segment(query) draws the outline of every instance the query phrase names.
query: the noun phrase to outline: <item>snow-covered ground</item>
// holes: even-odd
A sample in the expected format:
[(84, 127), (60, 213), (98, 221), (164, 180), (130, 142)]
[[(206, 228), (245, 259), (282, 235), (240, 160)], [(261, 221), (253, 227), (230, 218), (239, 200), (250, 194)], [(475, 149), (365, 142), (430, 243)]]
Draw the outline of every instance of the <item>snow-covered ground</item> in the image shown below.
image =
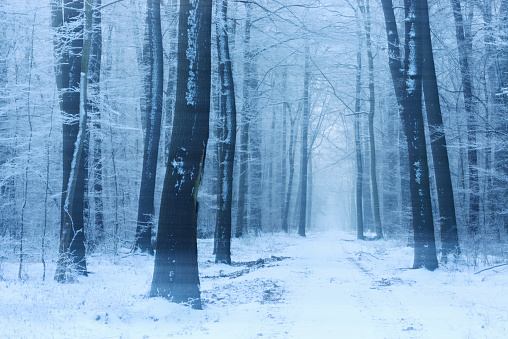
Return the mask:
[[(147, 299), (154, 262), (146, 256), (134, 255), (107, 258), (96, 256), (89, 258), (88, 268), (95, 273), (75, 284), (57, 284), (51, 279), (41, 282), (41, 264), (32, 264), (28, 271), (28, 279), (22, 283), (17, 280), (17, 267), (15, 263), (3, 262), (0, 270), (4, 280), (0, 281), (0, 338), (157, 338), (176, 337), (199, 338), (508, 338), (508, 265), (475, 274), (475, 269), (464, 265), (443, 267), (433, 272), (406, 269), (412, 265), (412, 250), (392, 241), (363, 242), (354, 240), (354, 235), (341, 233), (311, 233), (307, 238), (277, 234), (233, 240), (233, 266), (213, 264), (212, 240), (204, 240), (199, 242), (201, 285), (204, 310), (198, 311), (160, 299)], [(48, 267), (50, 278), (55, 265)]]

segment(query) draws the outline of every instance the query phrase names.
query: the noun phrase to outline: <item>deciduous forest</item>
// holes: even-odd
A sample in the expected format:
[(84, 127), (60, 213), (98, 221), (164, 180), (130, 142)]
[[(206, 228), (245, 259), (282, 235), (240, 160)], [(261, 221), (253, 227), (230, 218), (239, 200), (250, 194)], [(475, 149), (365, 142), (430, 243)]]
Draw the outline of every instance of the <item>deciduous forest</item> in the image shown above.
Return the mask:
[(0, 5), (0, 305), (0, 327), (7, 337), (115, 337), (340, 338), (508, 337), (507, 289), (508, 263), (508, 0), (29, 0), (1, 0)]

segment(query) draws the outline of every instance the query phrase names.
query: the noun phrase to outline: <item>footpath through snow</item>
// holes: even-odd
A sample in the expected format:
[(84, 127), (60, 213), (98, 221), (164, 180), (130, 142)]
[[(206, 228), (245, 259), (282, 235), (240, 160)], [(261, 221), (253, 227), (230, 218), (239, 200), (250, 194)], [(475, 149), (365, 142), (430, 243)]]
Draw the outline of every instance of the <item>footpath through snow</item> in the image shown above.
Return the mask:
[(199, 338), (488, 338), (508, 338), (508, 265), (476, 274), (467, 266), (440, 268), (434, 272), (407, 269), (412, 264), (412, 250), (390, 241), (363, 242), (354, 240), (352, 234), (334, 233), (317, 233), (304, 238), (282, 235), (267, 235), (260, 238), (249, 237), (233, 241), (233, 266), (215, 265), (211, 254), (213, 240), (204, 240), (199, 242), (201, 285), (204, 311), (197, 311), (159, 299), (147, 299), (153, 267), (153, 260), (145, 256), (128, 255), (107, 260), (98, 256), (90, 258), (89, 268), (96, 273), (76, 284), (61, 285), (51, 281), (41, 282), (39, 264), (33, 264), (28, 272), (29, 278), (24, 284), (16, 281), (16, 263), (4, 263), (1, 268), (4, 280), (0, 282), (0, 336), (10, 338), (154, 338), (178, 337)]

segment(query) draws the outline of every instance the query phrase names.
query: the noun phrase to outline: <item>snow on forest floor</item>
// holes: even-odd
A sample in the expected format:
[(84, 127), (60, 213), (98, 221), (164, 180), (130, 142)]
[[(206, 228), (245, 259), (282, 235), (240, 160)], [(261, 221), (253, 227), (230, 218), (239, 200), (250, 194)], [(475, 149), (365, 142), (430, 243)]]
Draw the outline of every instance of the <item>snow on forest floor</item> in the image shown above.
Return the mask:
[[(107, 258), (90, 256), (88, 265), (93, 274), (75, 284), (58, 284), (51, 279), (41, 282), (41, 264), (32, 264), (27, 271), (28, 279), (22, 283), (17, 280), (17, 264), (4, 261), (0, 269), (0, 337), (15, 338), (157, 338), (176, 337), (199, 338), (489, 338), (508, 338), (508, 265), (475, 274), (474, 268), (465, 266), (442, 267), (433, 272), (407, 269), (412, 263), (412, 250), (392, 241), (356, 241), (351, 233), (312, 233), (305, 238), (277, 234), (233, 240), (233, 266), (213, 264), (212, 240), (199, 241), (201, 286), (204, 310), (198, 311), (157, 298), (147, 298), (153, 270), (153, 259), (143, 255), (128, 255)], [(48, 267), (49, 279), (54, 271), (54, 263)]]

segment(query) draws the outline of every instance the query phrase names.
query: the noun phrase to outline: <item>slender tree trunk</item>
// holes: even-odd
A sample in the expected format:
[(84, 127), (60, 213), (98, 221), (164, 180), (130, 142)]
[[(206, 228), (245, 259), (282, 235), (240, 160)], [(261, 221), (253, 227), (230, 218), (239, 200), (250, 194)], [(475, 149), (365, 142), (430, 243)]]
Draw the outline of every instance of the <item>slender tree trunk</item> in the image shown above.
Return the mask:
[[(92, 119), (93, 125), (93, 161), (92, 166), (94, 210), (94, 221), (97, 234), (96, 243), (98, 244), (104, 242), (104, 226), (102, 184), (102, 144), (101, 121), (100, 98), (100, 81), (102, 48), (102, 41), (101, 10), (94, 10), (92, 18), (92, 39), (90, 55), (88, 85), (90, 94), (87, 109)], [(94, 8), (99, 8), (102, 4), (102, 0), (94, 0)]]
[(376, 237), (378, 239), (383, 237), (382, 227), (380, 213), (380, 208), (377, 178), (376, 151), (374, 133), (374, 119), (376, 102), (375, 99), (375, 88), (374, 65), (374, 59), (372, 49), (371, 32), (370, 1), (366, 0), (365, 5), (365, 11), (366, 17), (365, 24), (365, 28), (367, 51), (369, 74), (369, 113), (368, 117), (370, 158), (370, 179), (372, 199), (372, 205)]
[(461, 9), (460, 0), (451, 0), (455, 23), (457, 44), (458, 45), (460, 69), (462, 78), (462, 88), (464, 97), (465, 111), (467, 118), (468, 139), (467, 150), (468, 165), (469, 185), (469, 206), (468, 227), (469, 231), (472, 235), (476, 235), (479, 229), (479, 193), (478, 170), (478, 157), (476, 141), (476, 124), (477, 106), (473, 94), (473, 83), (471, 70), (469, 65), (471, 56), (470, 41), (468, 41)]
[[(502, 42), (496, 45), (497, 53), (497, 60), (496, 65), (498, 77), (496, 87), (496, 109), (498, 112), (495, 118), (497, 122), (495, 126), (498, 131), (504, 136), (508, 135), (508, 32), (508, 0), (502, 0), (499, 10), (498, 18), (499, 26), (499, 35), (497, 40)], [(508, 231), (508, 213), (506, 213), (506, 203), (508, 200), (508, 186), (505, 178), (508, 177), (508, 151), (505, 144), (506, 138), (500, 140), (501, 145), (496, 151), (494, 155), (494, 162), (497, 175), (493, 185), (496, 187), (495, 200), (495, 211), (499, 223), (506, 233)]]
[(241, 122), (239, 162), (239, 179), (237, 211), (236, 236), (238, 238), (242, 236), (247, 230), (247, 212), (246, 201), (248, 196), (249, 190), (248, 180), (249, 176), (248, 155), (248, 149), (250, 122), (250, 105), (249, 101), (250, 95), (250, 87), (248, 75), (251, 68), (252, 57), (250, 49), (250, 34), (251, 26), (250, 5), (246, 4), (246, 8), (248, 13), (246, 17), (244, 40), (244, 63), (243, 68), (244, 72), (243, 93), (243, 105), (242, 109), (243, 113), (241, 117)]
[(308, 146), (308, 133), (310, 113), (309, 83), (310, 79), (310, 72), (309, 68), (310, 56), (309, 47), (306, 43), (305, 50), (305, 65), (304, 84), (303, 105), (302, 128), (301, 165), (301, 172), (300, 176), (301, 184), (301, 191), (300, 212), (298, 234), (304, 238), (306, 235), (306, 225), (307, 201), (308, 157), (309, 153)]
[(165, 130), (165, 161), (167, 161), (169, 150), (173, 120), (173, 116), (175, 101), (176, 77), (177, 72), (176, 68), (177, 52), (177, 48), (178, 16), (178, 11), (177, 0), (170, 0), (167, 2), (166, 11), (170, 22), (169, 35), (169, 49), (167, 53), (168, 55), (168, 78), (166, 90), (165, 110), (166, 114), (166, 119), (164, 128)]
[(153, 255), (153, 248), (151, 242), (152, 227), (154, 219), (154, 203), (155, 183), (160, 136), (161, 130), (163, 87), (163, 61), (162, 38), (160, 16), (160, 0), (148, 0), (147, 5), (147, 34), (145, 44), (149, 46), (143, 61), (145, 64), (146, 70), (149, 74), (146, 79), (145, 85), (146, 105), (146, 127), (142, 173), (138, 209), (138, 213), (136, 233), (136, 242), (135, 247), (142, 251)]
[(150, 295), (152, 297), (160, 296), (176, 302), (186, 302), (196, 309), (201, 309), (197, 255), (197, 222), (198, 204), (197, 197), (205, 160), (209, 131), (210, 94), (211, 86), (211, 30), (212, 0), (180, 0), (177, 91), (175, 107), (174, 125), (162, 195), (153, 278)]
[(360, 124), (361, 116), (361, 76), (362, 60), (361, 53), (363, 45), (362, 42), (363, 40), (360, 33), (358, 33), (357, 69), (356, 70), (356, 87), (355, 110), (355, 139), (356, 161), (356, 220), (357, 240), (364, 240), (363, 213), (363, 198), (362, 194), (363, 190), (362, 186), (363, 182), (363, 167), (362, 150), (360, 132), (361, 122)]
[(282, 154), (280, 166), (281, 166), (281, 172), (280, 189), (279, 193), (281, 205), (280, 206), (281, 216), (280, 220), (282, 229), (284, 230), (284, 214), (286, 202), (287, 182), (287, 164), (288, 160), (287, 143), (287, 106), (286, 99), (287, 77), (287, 71), (285, 67), (282, 75), (283, 79), (282, 80), (283, 102), (282, 103), (282, 117), (281, 150), (281, 154)]
[(232, 225), (232, 203), (233, 181), (233, 173), (236, 138), (236, 107), (234, 85), (231, 60), (229, 50), (228, 35), (227, 12), (228, 0), (222, 0), (217, 13), (221, 16), (217, 24), (219, 67), (219, 72), (221, 85), (220, 104), (220, 115), (222, 122), (219, 138), (219, 142), (221, 145), (219, 155), (219, 179), (218, 194), (217, 231), (217, 243), (215, 262), (222, 263), (231, 264), (231, 252), (230, 248)]
[[(282, 227), (285, 232), (289, 232), (289, 212), (292, 194), (294, 173), (294, 163), (295, 153), (294, 155), (295, 134), (296, 120), (297, 116), (295, 114), (295, 118), (291, 118), (290, 125), (289, 147), (288, 151), (289, 155), (289, 178), (285, 203), (283, 219)], [(289, 106), (288, 103), (285, 103), (286, 106)]]
[(458, 237), (454, 198), (450, 172), (446, 140), (445, 135), (440, 105), (437, 81), (434, 62), (430, 30), (428, 6), (427, 0), (422, 0), (422, 16), (423, 68), (423, 87), (427, 117), (430, 132), (431, 146), (433, 159), (439, 209), (442, 249), (442, 258), (445, 264), (448, 254), (452, 253), (458, 256), (460, 252)]

